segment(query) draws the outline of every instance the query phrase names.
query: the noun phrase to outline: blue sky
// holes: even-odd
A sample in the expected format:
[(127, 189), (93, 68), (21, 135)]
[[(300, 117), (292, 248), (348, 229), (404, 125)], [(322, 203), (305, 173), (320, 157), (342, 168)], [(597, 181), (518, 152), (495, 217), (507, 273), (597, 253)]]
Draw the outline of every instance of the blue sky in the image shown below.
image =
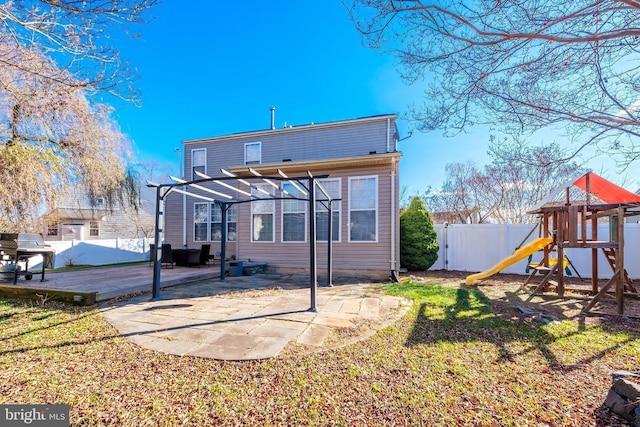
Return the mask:
[[(170, 173), (178, 174), (178, 154), (174, 150), (183, 140), (263, 129), (270, 127), (270, 106), (276, 107), (276, 127), (350, 119), (365, 116), (392, 113), (403, 114), (411, 103), (420, 102), (422, 91), (419, 87), (408, 87), (401, 81), (392, 57), (363, 47), (359, 36), (339, 0), (310, 2), (270, 1), (218, 2), (198, 0), (187, 3), (168, 0), (151, 10), (156, 19), (137, 29), (143, 34), (139, 40), (114, 40), (125, 58), (137, 69), (142, 79), (138, 83), (143, 95), (142, 107), (117, 104), (116, 118), (122, 129), (133, 140), (139, 161), (154, 161), (164, 165)], [(472, 128), (468, 133), (455, 138), (444, 138), (437, 131), (426, 134), (416, 132), (408, 139), (400, 142), (399, 148), (404, 154), (401, 164), (401, 186), (408, 186), (410, 193), (422, 192), (430, 185), (436, 187), (442, 184), (446, 163), (472, 160), (481, 166), (487, 162), (488, 130)], [(407, 137), (411, 124), (399, 119), (400, 137)]]

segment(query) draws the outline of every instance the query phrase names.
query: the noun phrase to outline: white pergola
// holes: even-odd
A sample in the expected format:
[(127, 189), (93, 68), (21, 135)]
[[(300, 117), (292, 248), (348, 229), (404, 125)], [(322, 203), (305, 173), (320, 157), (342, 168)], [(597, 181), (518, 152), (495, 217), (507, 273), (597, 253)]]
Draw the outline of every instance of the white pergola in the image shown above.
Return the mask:
[[(332, 203), (341, 199), (333, 199), (318, 181), (330, 175), (314, 176), (309, 170), (305, 176), (289, 177), (278, 168), (278, 176), (264, 176), (249, 166), (249, 176), (241, 176), (221, 168), (222, 177), (214, 178), (199, 172), (195, 172), (199, 179), (188, 181), (171, 176), (173, 183), (159, 184), (147, 181), (147, 185), (156, 188), (155, 245), (155, 261), (153, 273), (153, 300), (160, 300), (160, 283), (162, 252), (162, 243), (164, 242), (165, 204), (166, 197), (173, 192), (180, 193), (185, 196), (204, 200), (217, 204), (221, 208), (222, 220), (220, 280), (224, 282), (226, 278), (227, 213), (230, 207), (237, 204), (273, 200), (301, 200), (309, 203), (309, 234), (310, 306), (309, 311), (317, 312), (316, 298), (317, 290), (316, 227), (316, 202), (320, 202), (328, 211), (327, 262), (327, 286), (332, 286)], [(302, 196), (290, 194), (281, 187), (283, 182), (290, 183)], [(269, 193), (255, 184), (266, 183), (274, 188), (275, 194)], [(200, 185), (204, 183), (211, 183), (221, 189), (214, 189)], [(209, 195), (196, 194), (190, 191), (195, 188)], [(324, 198), (316, 197), (318, 189)]]

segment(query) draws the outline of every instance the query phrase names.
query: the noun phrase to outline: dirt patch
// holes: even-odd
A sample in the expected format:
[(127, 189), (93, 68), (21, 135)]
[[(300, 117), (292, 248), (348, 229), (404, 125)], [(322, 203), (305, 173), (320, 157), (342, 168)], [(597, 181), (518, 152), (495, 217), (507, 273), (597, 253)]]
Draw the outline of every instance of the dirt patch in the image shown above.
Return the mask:
[[(565, 283), (567, 290), (564, 297), (559, 297), (556, 292), (548, 291), (541, 294), (532, 295), (532, 289), (518, 290), (527, 279), (526, 275), (506, 274), (498, 274), (478, 282), (472, 287), (477, 287), (490, 301), (497, 315), (503, 318), (515, 320), (536, 320), (536, 316), (553, 320), (574, 319), (586, 325), (603, 324), (615, 325), (626, 330), (640, 331), (640, 299), (636, 297), (626, 297), (624, 301), (624, 316), (617, 315), (617, 307), (613, 295), (607, 295), (595, 305), (591, 312), (586, 314), (581, 312), (593, 297), (588, 292), (591, 287), (590, 279), (581, 280), (574, 277), (566, 278)], [(465, 278), (469, 273), (465, 272), (440, 270), (438, 271), (412, 272), (404, 276), (411, 277), (416, 281), (442, 286), (453, 287), (465, 286)], [(605, 284), (606, 280), (601, 280), (601, 286)], [(579, 288), (580, 292), (572, 291)]]

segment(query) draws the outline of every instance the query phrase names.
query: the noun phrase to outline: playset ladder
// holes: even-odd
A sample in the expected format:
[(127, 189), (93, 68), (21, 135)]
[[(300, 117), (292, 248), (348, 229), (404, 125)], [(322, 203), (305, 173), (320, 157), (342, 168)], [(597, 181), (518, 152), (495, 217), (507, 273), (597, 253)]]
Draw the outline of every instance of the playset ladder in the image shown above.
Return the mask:
[[(607, 261), (611, 268), (614, 273), (616, 272), (616, 252), (615, 248), (602, 248), (602, 252), (603, 252)], [(625, 288), (628, 292), (637, 293), (637, 290), (634, 288), (632, 280), (629, 277), (626, 269), (623, 269), (623, 281)]]

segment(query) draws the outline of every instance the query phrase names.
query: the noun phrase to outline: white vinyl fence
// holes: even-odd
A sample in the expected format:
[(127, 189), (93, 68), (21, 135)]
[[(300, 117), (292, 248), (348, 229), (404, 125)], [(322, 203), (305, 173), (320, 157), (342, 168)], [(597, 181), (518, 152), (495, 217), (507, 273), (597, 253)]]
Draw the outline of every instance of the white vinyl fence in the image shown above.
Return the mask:
[[(54, 264), (53, 267), (56, 268), (73, 265), (104, 265), (149, 260), (149, 243), (153, 243), (153, 239), (119, 239), (90, 240), (84, 241), (77, 240), (67, 241), (52, 241), (47, 243), (55, 248)], [(34, 257), (30, 264), (30, 268), (41, 268), (42, 257)]]
[[(439, 223), (435, 227), (439, 237), (440, 250), (438, 259), (431, 270), (452, 270), (470, 272), (484, 271), (511, 254), (518, 247), (533, 228), (534, 224), (452, 224), (445, 227)], [(100, 265), (149, 260), (149, 245), (153, 239), (109, 239), (104, 240), (47, 242), (56, 248), (54, 269), (68, 265)], [(640, 278), (640, 224), (625, 224), (625, 267), (631, 278)], [(582, 278), (591, 276), (591, 250), (571, 248), (564, 251)], [(599, 275), (603, 278), (611, 277), (612, 271), (601, 251), (598, 256)], [(526, 274), (527, 258), (506, 268), (504, 273)], [(608, 236), (609, 224), (600, 224), (598, 231), (598, 236)], [(37, 269), (42, 258), (35, 257), (29, 264)], [(537, 228), (525, 243), (538, 238)], [(532, 260), (539, 261), (541, 256), (535, 253)]]
[[(431, 269), (436, 270), (453, 270), (471, 272), (483, 271), (491, 267), (504, 258), (512, 254), (514, 250), (520, 246), (525, 238), (534, 227), (534, 224), (451, 224), (446, 227), (438, 223), (435, 227), (439, 237), (440, 250), (438, 259)], [(625, 267), (631, 278), (640, 278), (640, 224), (625, 223), (624, 248)], [(591, 249), (570, 248), (565, 250), (566, 255), (582, 277), (591, 277)], [(598, 273), (601, 278), (611, 277), (612, 271), (601, 251), (598, 256)], [(502, 270), (506, 273), (526, 274), (527, 258)], [(598, 229), (598, 236), (609, 236), (609, 224), (599, 224)], [(525, 244), (539, 237), (537, 228), (526, 241)], [(541, 257), (539, 254), (533, 254), (533, 261), (539, 261)], [(590, 225), (586, 232), (590, 233)]]

